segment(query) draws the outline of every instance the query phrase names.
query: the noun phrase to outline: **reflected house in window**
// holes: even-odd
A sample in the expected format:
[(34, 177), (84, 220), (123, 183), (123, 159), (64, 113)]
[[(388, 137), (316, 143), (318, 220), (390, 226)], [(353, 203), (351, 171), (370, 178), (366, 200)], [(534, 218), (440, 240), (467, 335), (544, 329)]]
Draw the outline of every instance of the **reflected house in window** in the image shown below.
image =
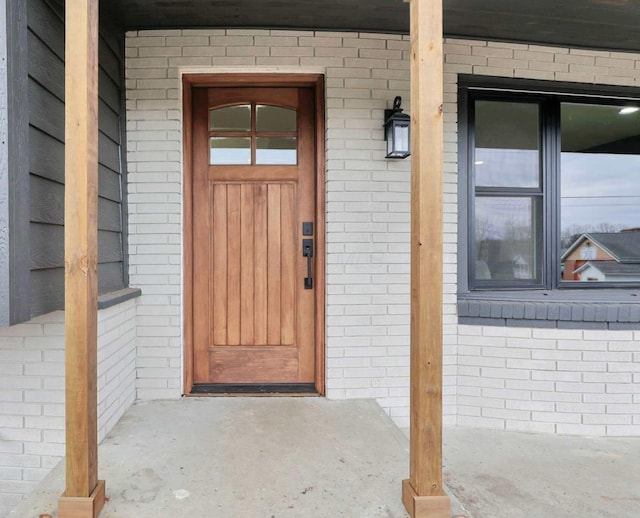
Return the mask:
[(523, 255), (518, 255), (513, 258), (512, 262), (513, 270), (513, 274), (515, 279), (531, 279), (532, 275), (530, 262)]
[(529, 280), (533, 278), (531, 245), (529, 240), (509, 240), (489, 239), (481, 242), (479, 248), (479, 254), (475, 264), (476, 270), (476, 278), (482, 280)]
[(636, 282), (640, 282), (640, 228), (633, 228), (614, 233), (586, 233), (581, 235), (562, 256), (563, 267), (562, 281)]

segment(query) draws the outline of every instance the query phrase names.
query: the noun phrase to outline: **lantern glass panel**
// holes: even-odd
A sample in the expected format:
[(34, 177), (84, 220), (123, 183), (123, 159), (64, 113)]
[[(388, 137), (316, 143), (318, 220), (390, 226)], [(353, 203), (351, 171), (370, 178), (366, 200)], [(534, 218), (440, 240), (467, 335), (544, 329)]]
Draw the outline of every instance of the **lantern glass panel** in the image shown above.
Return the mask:
[(405, 121), (396, 123), (395, 132), (396, 136), (395, 141), (395, 145), (396, 151), (404, 153), (409, 153), (409, 125)]
[(389, 155), (393, 152), (394, 148), (394, 139), (393, 124), (388, 124), (386, 128), (387, 153), (387, 155)]

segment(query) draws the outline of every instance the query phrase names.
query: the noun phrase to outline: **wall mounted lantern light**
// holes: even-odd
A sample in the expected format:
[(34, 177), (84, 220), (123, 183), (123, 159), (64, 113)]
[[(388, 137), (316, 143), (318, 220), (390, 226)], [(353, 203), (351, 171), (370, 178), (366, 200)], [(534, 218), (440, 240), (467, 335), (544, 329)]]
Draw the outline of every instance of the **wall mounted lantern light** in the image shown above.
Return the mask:
[(385, 110), (385, 121), (384, 125), (385, 135), (385, 139), (387, 143), (387, 153), (385, 158), (396, 159), (403, 159), (407, 157), (411, 154), (410, 147), (410, 116), (404, 113), (401, 107), (402, 97), (396, 96), (393, 103), (393, 109), (389, 109)]

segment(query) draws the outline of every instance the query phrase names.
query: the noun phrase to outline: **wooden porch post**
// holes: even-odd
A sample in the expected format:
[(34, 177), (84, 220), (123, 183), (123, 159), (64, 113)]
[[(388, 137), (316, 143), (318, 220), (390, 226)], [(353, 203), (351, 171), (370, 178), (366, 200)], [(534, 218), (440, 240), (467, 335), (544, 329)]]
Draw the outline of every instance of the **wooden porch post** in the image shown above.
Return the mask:
[(442, 213), (443, 207), (443, 43), (442, 0), (410, 0), (411, 60), (412, 173), (411, 196), (411, 348), (410, 479), (403, 481), (403, 502), (412, 518), (451, 518), (450, 498), (444, 494), (442, 484), (442, 357), (443, 221)]
[(98, 171), (98, 0), (66, 0), (65, 83), (65, 356), (66, 402), (66, 490), (59, 501), (59, 518), (96, 518), (104, 506), (105, 486), (103, 481), (98, 481), (97, 434), (97, 209)]

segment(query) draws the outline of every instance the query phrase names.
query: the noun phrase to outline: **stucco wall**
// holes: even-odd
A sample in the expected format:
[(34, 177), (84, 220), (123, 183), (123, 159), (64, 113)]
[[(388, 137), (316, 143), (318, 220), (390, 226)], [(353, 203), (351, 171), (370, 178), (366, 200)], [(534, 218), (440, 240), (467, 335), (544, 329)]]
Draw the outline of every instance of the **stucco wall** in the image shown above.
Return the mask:
[[(65, 429), (64, 410), (64, 312), (60, 311), (38, 317), (27, 323), (0, 329), (0, 516), (5, 516), (49, 471), (64, 455)], [(110, 431), (134, 400), (135, 394), (135, 301), (131, 300), (98, 312), (98, 423), (100, 440)]]
[[(184, 72), (319, 72), (326, 75), (327, 225), (327, 394), (329, 398), (375, 397), (400, 426), (408, 425), (409, 305), (409, 161), (385, 161), (382, 128), (383, 111), (397, 94), (403, 96), (408, 113), (409, 61), (407, 37), (348, 33), (237, 30), (131, 32), (127, 36), (127, 68), (130, 187), (132, 284), (145, 287), (139, 308), (139, 345), (139, 355), (138, 394), (141, 398), (178, 397), (181, 383), (182, 205), (182, 137), (180, 75)], [(640, 332), (459, 326), (456, 312), (458, 232), (457, 74), (470, 74), (635, 86), (640, 78), (640, 55), (450, 39), (445, 42), (444, 314), (445, 372), (445, 423), (558, 433), (627, 435), (640, 434), (640, 358), (636, 344)]]

